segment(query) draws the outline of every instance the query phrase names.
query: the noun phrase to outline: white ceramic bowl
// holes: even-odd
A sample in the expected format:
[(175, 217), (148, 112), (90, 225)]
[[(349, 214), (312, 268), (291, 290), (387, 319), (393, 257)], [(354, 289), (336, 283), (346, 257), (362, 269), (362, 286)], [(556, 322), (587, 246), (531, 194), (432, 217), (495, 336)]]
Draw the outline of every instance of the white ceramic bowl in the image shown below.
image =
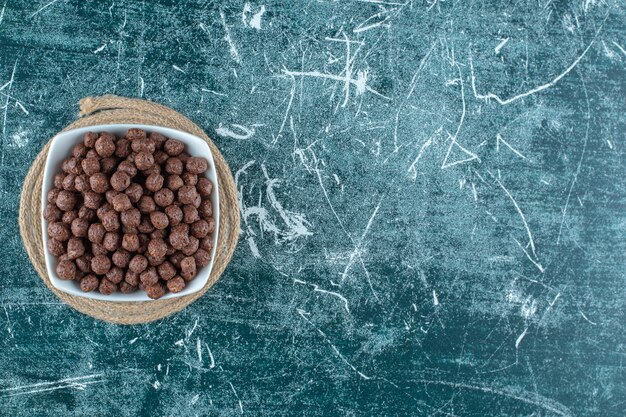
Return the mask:
[[(53, 286), (62, 291), (77, 296), (101, 300), (121, 302), (153, 301), (141, 290), (128, 294), (117, 292), (111, 295), (104, 295), (96, 291), (86, 293), (80, 290), (78, 282), (61, 280), (56, 274), (57, 258), (48, 252), (47, 247), (48, 238), (47, 233), (48, 222), (43, 218), (43, 210), (47, 204), (46, 197), (48, 192), (53, 186), (54, 176), (61, 171), (61, 165), (63, 160), (70, 156), (72, 148), (75, 144), (81, 142), (85, 133), (90, 131), (99, 132), (109, 131), (119, 137), (123, 136), (129, 128), (139, 128), (151, 132), (158, 132), (169, 138), (173, 138), (185, 143), (187, 152), (193, 156), (200, 156), (206, 158), (209, 163), (209, 170), (205, 174), (214, 184), (211, 199), (216, 226), (212, 235), (213, 241), (213, 249), (211, 255), (211, 260), (215, 258), (219, 228), (219, 191), (217, 175), (213, 158), (208, 144), (203, 140), (191, 134), (173, 129), (156, 126), (132, 124), (112, 124), (86, 127), (60, 133), (53, 138), (46, 162), (42, 190), (42, 230), (47, 271)], [(206, 284), (213, 266), (213, 261), (208, 265), (198, 270), (196, 277), (188, 283), (184, 290), (178, 293), (167, 292), (161, 299), (173, 298), (189, 295), (198, 291)]]

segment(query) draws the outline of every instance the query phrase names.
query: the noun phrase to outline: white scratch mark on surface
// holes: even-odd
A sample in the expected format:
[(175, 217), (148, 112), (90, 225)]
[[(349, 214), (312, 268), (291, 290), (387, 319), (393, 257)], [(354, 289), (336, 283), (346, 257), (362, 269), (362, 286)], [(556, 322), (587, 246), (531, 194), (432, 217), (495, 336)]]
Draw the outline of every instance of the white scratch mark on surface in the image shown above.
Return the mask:
[(184, 340), (182, 339), (179, 340), (174, 343), (175, 346), (180, 346), (180, 347), (184, 346)]
[(297, 309), (298, 314), (318, 331), (318, 332), (331, 347), (337, 356), (347, 365), (362, 378), (365, 380), (373, 379), (360, 371), (345, 358), (339, 351), (324, 332), (318, 328), (317, 329), (314, 325), (306, 316), (307, 313), (301, 309)]
[(272, 145), (275, 145), (278, 140), (281, 136), (283, 130), (287, 120), (288, 115), (292, 105), (295, 94), (295, 90), (296, 86), (295, 83), (295, 79), (292, 75), (291, 77), (292, 81), (292, 86), (290, 92), (290, 96), (285, 112), (281, 125), (278, 132), (275, 136), (273, 134), (273, 138)]
[(222, 9), (218, 12), (220, 13), (221, 22), (224, 28), (225, 33), (224, 40), (228, 43), (232, 59), (236, 61), (239, 65), (241, 63), (241, 59), (238, 51), (232, 39), (230, 31), (227, 25), (224, 13)]
[(439, 304), (439, 302), (437, 294), (435, 290), (433, 290), (432, 293), (433, 298), (433, 302), (434, 306), (438, 306)]
[(182, 69), (176, 65), (172, 65), (173, 69), (182, 73), (186, 74), (186, 72)]
[(518, 156), (523, 159), (527, 158), (517, 150), (511, 146), (508, 142), (504, 140), (500, 134), (498, 134), (500, 133), (496, 134), (496, 149), (499, 153), (500, 147), (500, 143), (502, 143), (506, 146), (514, 153)]
[(1, 11), (0, 12), (0, 25), (1, 25), (3, 20), (5, 11), (6, 5), (8, 1), (9, 0), (5, 0), (5, 2)]
[(211, 350), (205, 342), (205, 347), (209, 355), (210, 362), (209, 367), (209, 369), (211, 369), (215, 367), (215, 362), (214, 357)]
[(88, 385), (104, 382), (104, 380), (99, 378), (105, 374), (94, 374), (90, 375), (60, 379), (56, 381), (44, 382), (7, 388), (0, 389), (0, 393), (5, 392), (9, 394), (0, 395), (1, 398), (23, 395), (27, 395), (35, 393), (53, 391), (68, 388), (83, 390)]
[(509, 40), (508, 36), (507, 38), (503, 39), (495, 48), (495, 53), (498, 54), (499, 54), (500, 50), (504, 47)]
[(60, 0), (54, 0), (50, 2), (41, 7), (28, 17), (30, 18), (34, 17), (36, 15), (52, 5), (59, 1)]
[(157, 380), (155, 380), (154, 383), (151, 384), (154, 389), (157, 390), (161, 387), (161, 383)]
[(200, 397), (200, 396), (201, 395), (197, 394), (195, 395), (194, 395), (190, 401), (190, 405), (192, 405), (196, 404)]
[(260, 11), (256, 13), (252, 18), (249, 23), (249, 26), (258, 30), (262, 29), (261, 28), (261, 21), (262, 17), (266, 10), (264, 5), (261, 5)]
[(220, 123), (218, 128), (216, 130), (217, 134), (224, 137), (228, 137), (240, 140), (244, 140), (248, 139), (254, 135), (255, 131), (254, 127), (249, 128), (245, 126), (238, 124), (231, 124), (232, 127), (238, 129), (241, 133), (236, 132), (227, 127), (225, 127)]
[(129, 345), (130, 343), (131, 345), (135, 343), (139, 338), (137, 337), (134, 338), (129, 341)]
[(491, 92), (484, 94), (479, 94), (476, 89), (473, 62), (471, 52), (469, 59), (471, 74), (472, 87), (475, 98), (487, 101), (493, 99), (501, 105), (507, 105), (515, 101), (542, 91), (548, 89), (556, 84), (577, 66), (590, 49), (594, 43), (596, 38), (602, 28), (601, 26), (596, 35), (582, 53), (574, 61), (574, 62), (555, 78), (549, 82), (522, 93), (503, 100), (500, 96)]
[(143, 97), (144, 91), (144, 80), (141, 76), (139, 77), (140, 81), (140, 89), (139, 96), (142, 97)]
[[(6, 143), (6, 129), (8, 109), (9, 100), (14, 81), (14, 78), (18, 62), (18, 59), (16, 59), (13, 68), (10, 79), (7, 83), (0, 87), (0, 91), (7, 87), (8, 87), (4, 109), (3, 122), (2, 129), (3, 139), (3, 143)], [(4, 151), (2, 154), (2, 161), (4, 158)]]
[(611, 42), (614, 44), (625, 56), (626, 54), (626, 50), (616, 42), (614, 41)]
[(198, 358), (199, 363), (202, 364), (202, 351), (201, 342), (200, 338), (197, 338), (196, 345), (196, 350)]
[(581, 316), (588, 322), (593, 325), (597, 325), (598, 324), (592, 321), (588, 318), (587, 317), (581, 310), (580, 312)]
[(325, 290), (320, 288), (318, 285), (309, 283), (298, 279), (294, 279), (294, 283), (295, 283), (312, 286), (314, 291), (317, 292), (330, 295), (338, 298), (343, 302), (345, 310), (349, 313), (350, 313), (348, 301), (344, 296), (336, 292)]
[(230, 386), (238, 402), (238, 403), (241, 415), (242, 414), (244, 413), (243, 408), (242, 402), (241, 401), (233, 385), (229, 380), (228, 383)]
[(442, 131), (443, 127), (439, 127), (428, 140), (423, 143), (419, 150), (418, 154), (412, 163), (409, 167), (407, 171), (412, 174), (411, 178), (414, 182), (417, 178), (417, 171), (416, 166), (419, 161), (423, 155), (425, 150), (433, 143), (433, 138)]
[(262, 257), (253, 236), (249, 236), (247, 240), (248, 243), (251, 251), (254, 257), (259, 258), (261, 258)]
[(104, 43), (104, 44), (97, 48), (92, 52), (95, 54), (97, 54), (102, 51), (107, 47), (107, 43)]
[(207, 92), (215, 95), (220, 96), (228, 97), (228, 95), (223, 93), (222, 93), (212, 90), (204, 88), (201, 88), (201, 91)]
[(527, 334), (528, 328), (526, 328), (518, 337), (516, 340), (515, 344), (515, 348), (518, 349), (521, 342)]

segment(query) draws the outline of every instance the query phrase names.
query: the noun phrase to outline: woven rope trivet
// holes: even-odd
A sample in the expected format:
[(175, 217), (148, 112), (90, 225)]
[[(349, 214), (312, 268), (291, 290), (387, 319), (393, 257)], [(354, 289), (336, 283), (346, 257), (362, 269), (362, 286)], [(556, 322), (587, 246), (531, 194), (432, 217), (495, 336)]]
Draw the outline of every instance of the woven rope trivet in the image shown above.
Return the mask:
[(181, 310), (204, 294), (219, 278), (230, 261), (237, 244), (240, 226), (240, 218), (236, 188), (230, 169), (216, 146), (200, 128), (188, 119), (174, 110), (158, 104), (142, 100), (107, 95), (99, 97), (88, 97), (80, 100), (80, 118), (63, 129), (65, 131), (81, 127), (108, 124), (148, 124), (172, 128), (188, 132), (205, 140), (211, 149), (216, 167), (220, 197), (220, 220), (218, 240), (213, 268), (207, 283), (199, 292), (183, 297), (145, 302), (113, 302), (89, 299), (70, 295), (54, 288), (47, 274), (44, 256), (41, 223), (42, 212), (41, 200), (43, 173), (50, 142), (46, 144), (33, 163), (25, 179), (20, 202), (19, 219), (20, 232), (26, 249), (35, 269), (46, 285), (62, 300), (80, 312), (105, 321), (122, 324), (135, 324), (151, 322)]

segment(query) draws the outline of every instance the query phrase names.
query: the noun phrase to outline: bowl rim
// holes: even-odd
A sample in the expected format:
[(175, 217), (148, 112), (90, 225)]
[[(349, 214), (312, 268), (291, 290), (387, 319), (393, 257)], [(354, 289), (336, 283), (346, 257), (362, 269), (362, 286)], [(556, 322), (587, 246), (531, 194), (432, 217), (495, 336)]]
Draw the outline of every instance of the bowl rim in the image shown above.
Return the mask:
[[(219, 233), (219, 220), (220, 216), (219, 207), (220, 202), (218, 176), (212, 151), (205, 140), (193, 134), (176, 129), (148, 124), (126, 123), (113, 123), (88, 126), (60, 132), (51, 139), (45, 164), (42, 185), (41, 216), (43, 248), (47, 272), (53, 287), (64, 293), (89, 299), (121, 303), (155, 301), (178, 298), (194, 294), (202, 290), (207, 283), (213, 269)], [(69, 285), (63, 285), (71, 282), (59, 279), (56, 274), (55, 267), (57, 258), (49, 253), (47, 246), (48, 239), (47, 232), (47, 222), (43, 216), (47, 200), (47, 192), (53, 188), (53, 177), (60, 172), (60, 166), (52, 167), (52, 159), (59, 154), (59, 144), (66, 138), (73, 138), (73, 143), (78, 143), (84, 134), (91, 131), (96, 132), (127, 130), (132, 128), (137, 128), (145, 130), (149, 133), (154, 132), (160, 133), (169, 138), (177, 139), (188, 145), (192, 143), (201, 147), (206, 154), (201, 154), (209, 161), (209, 169), (205, 175), (213, 181), (214, 185), (211, 199), (213, 203), (213, 217), (216, 223), (213, 235), (213, 245), (210, 264), (198, 270), (197, 276), (190, 282), (194, 283), (201, 282), (192, 288), (188, 286), (179, 293), (168, 292), (162, 297), (156, 300), (149, 298), (144, 291), (127, 294), (117, 292), (108, 296), (95, 291), (85, 293), (73, 282)], [(61, 160), (69, 156), (69, 154), (64, 156)]]

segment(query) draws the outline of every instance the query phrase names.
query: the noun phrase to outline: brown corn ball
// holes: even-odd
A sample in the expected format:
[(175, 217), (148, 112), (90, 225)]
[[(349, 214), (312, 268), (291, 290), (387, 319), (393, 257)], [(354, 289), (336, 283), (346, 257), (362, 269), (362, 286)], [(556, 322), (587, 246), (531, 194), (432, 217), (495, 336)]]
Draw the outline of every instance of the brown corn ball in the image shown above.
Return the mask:
[(165, 213), (156, 211), (154, 211), (150, 213), (150, 220), (153, 226), (157, 229), (164, 229), (169, 225), (169, 221), (168, 217)]
[(72, 155), (77, 158), (84, 158), (88, 150), (88, 149), (83, 142), (78, 142), (72, 149)]
[(184, 223), (181, 223), (181, 224), (174, 226), (171, 229), (171, 233), (180, 233), (188, 235), (189, 233), (189, 225)]
[(122, 172), (126, 174), (131, 178), (136, 176), (137, 172), (137, 169), (133, 163), (127, 160), (124, 160), (118, 165), (117, 170), (118, 172)]
[(119, 283), (119, 289), (121, 293), (128, 294), (133, 292), (137, 290), (137, 287), (130, 284), (125, 281), (123, 281)]
[(141, 220), (141, 214), (139, 210), (133, 207), (125, 211), (121, 212), (120, 217), (122, 224), (127, 227), (132, 227), (136, 228), (140, 224)]
[(65, 174), (61, 173), (59, 173), (54, 176), (53, 184), (54, 182), (54, 187), (59, 189), (63, 188), (63, 181), (65, 177)]
[(211, 254), (205, 250), (200, 248), (196, 251), (194, 255), (193, 255), (195, 260), (198, 267), (204, 267), (208, 265), (210, 263), (211, 259)]
[(208, 178), (204, 177), (199, 177), (196, 186), (196, 188), (199, 194), (203, 197), (209, 197), (212, 192), (213, 188), (213, 183)]
[(59, 221), (61, 220), (63, 215), (63, 211), (59, 209), (56, 205), (57, 204), (47, 204), (44, 210), (44, 214), (43, 215), (45, 220), (49, 222), (54, 222)]
[(96, 218), (96, 214), (94, 210), (89, 208), (85, 206), (82, 206), (78, 211), (78, 217), (87, 221), (90, 222)]
[(140, 199), (143, 195), (143, 189), (140, 184), (133, 183), (129, 185), (129, 187), (125, 190), (125, 194), (127, 194), (133, 204), (136, 204)]
[(110, 211), (113, 211), (113, 208), (111, 204), (109, 203), (105, 203), (96, 210), (96, 214), (99, 219), (102, 219), (103, 215), (106, 213)]
[(120, 158), (126, 158), (131, 152), (131, 145), (130, 141), (124, 138), (120, 138), (115, 144), (116, 148), (115, 152), (115, 156), (119, 157)]
[(104, 236), (106, 233), (106, 231), (103, 225), (99, 223), (94, 223), (89, 226), (89, 227), (87, 235), (88, 236), (88, 240), (93, 243), (101, 243), (103, 240)]
[(129, 198), (126, 194), (121, 193), (114, 197), (113, 197), (112, 201), (113, 209), (118, 212), (124, 212), (131, 209), (132, 208), (132, 204)]
[(162, 176), (158, 174), (154, 173), (149, 175), (146, 179), (145, 184), (145, 188), (153, 192), (155, 192), (159, 190), (163, 187), (164, 180), (163, 176)]
[(58, 257), (58, 259), (59, 262), (65, 261), (69, 261), (69, 256), (68, 258), (67, 254), (64, 254)]
[(94, 273), (98, 275), (102, 275), (106, 274), (109, 270), (111, 266), (111, 261), (107, 256), (101, 255), (97, 255), (92, 258), (91, 263), (91, 268)]
[(115, 284), (106, 278), (103, 278), (100, 282), (98, 289), (101, 294), (108, 295), (112, 294), (115, 292), (117, 288), (116, 284)]
[(122, 229), (122, 233), (127, 234), (138, 234), (139, 232), (138, 228), (137, 227), (133, 227), (123, 226)]
[(110, 157), (115, 153), (116, 147), (114, 141), (114, 137), (110, 134), (102, 133), (95, 143), (95, 150), (101, 157), (105, 158)]
[(175, 226), (179, 224), (183, 219), (183, 212), (181, 208), (175, 205), (171, 205), (167, 207), (166, 206), (165, 212), (169, 219), (169, 221), (171, 226)]
[(153, 154), (156, 148), (154, 142), (147, 138), (139, 138), (131, 141), (131, 147), (134, 152), (138, 153), (143, 152)]
[(74, 219), (78, 218), (78, 215), (76, 210), (72, 210), (64, 213), (62, 217), (62, 222), (66, 223), (71, 225)]
[(68, 174), (64, 177), (63, 182), (63, 186), (62, 188), (67, 191), (76, 191), (75, 187), (75, 183), (76, 175), (74, 174)]
[(148, 296), (153, 299), (157, 299), (162, 297), (165, 293), (165, 288), (162, 284), (158, 283), (156, 283), (156, 284), (145, 287), (145, 290)]
[(176, 191), (184, 185), (184, 183), (182, 179), (179, 175), (174, 174), (168, 176), (166, 183), (167, 188), (171, 189), (172, 191)]
[(200, 248), (203, 249), (208, 252), (211, 253), (213, 248), (213, 240), (214, 239), (209, 236), (206, 237), (201, 239), (200, 240)]
[(113, 189), (117, 191), (121, 192), (127, 189), (131, 182), (131, 177), (127, 173), (118, 170), (111, 176), (110, 183)]
[(101, 204), (102, 200), (102, 195), (97, 193), (96, 192), (92, 190), (93, 191), (88, 191), (84, 193), (84, 203), (85, 207), (89, 208), (94, 210), (99, 208)]
[(168, 261), (165, 261), (157, 267), (157, 271), (159, 275), (162, 279), (167, 281), (168, 280), (172, 278), (176, 275), (176, 270), (172, 263)]
[(187, 171), (194, 174), (198, 174), (206, 172), (208, 168), (208, 162), (205, 158), (199, 157), (190, 157), (187, 161), (185, 166), (186, 166)]
[(148, 261), (150, 266), (155, 267), (157, 267), (162, 264), (165, 260), (165, 258), (163, 257), (155, 257), (149, 254), (147, 256)]
[(179, 175), (183, 173), (183, 165), (182, 161), (178, 158), (174, 157), (171, 157), (166, 160), (165, 167), (165, 171), (170, 174), (174, 174)]
[(195, 259), (191, 256), (187, 256), (180, 261), (180, 267), (181, 271), (180, 275), (187, 281), (191, 280), (196, 274), (196, 266)]
[(77, 177), (76, 175), (74, 188), (79, 192), (84, 192), (91, 190), (88, 176), (84, 174), (78, 176)]
[(61, 222), (55, 222), (53, 223), (49, 223), (47, 228), (48, 236), (62, 242), (66, 241), (71, 237), (69, 225)]
[(98, 287), (100, 283), (98, 278), (94, 275), (90, 274), (85, 276), (80, 280), (80, 289), (84, 292), (89, 292), (93, 291)]
[(86, 155), (86, 158), (94, 158), (98, 160), (102, 159), (98, 154), (95, 149), (89, 149)]
[(154, 267), (150, 267), (140, 274), (140, 281), (146, 286), (152, 285), (155, 284), (159, 281), (159, 277), (155, 268)]
[(76, 259), (75, 261), (78, 268), (81, 272), (86, 273), (91, 272), (91, 260), (93, 256), (89, 254), (84, 254), (84, 255)]
[(135, 287), (139, 284), (140, 280), (139, 279), (139, 274), (130, 270), (128, 270), (125, 275), (124, 281), (130, 285), (131, 285)]
[(170, 256), (174, 254), (176, 251), (176, 249), (168, 242), (166, 242), (167, 246), (166, 256)]
[(199, 244), (199, 240), (193, 236), (189, 236), (188, 238), (189, 240), (189, 244), (184, 247), (181, 250), (185, 256), (192, 256), (198, 250)]
[(58, 262), (56, 269), (57, 276), (63, 280), (71, 280), (75, 278), (77, 270), (75, 263), (70, 260), (65, 260)]
[(68, 158), (62, 163), (62, 167), (63, 171), (64, 171), (71, 174), (78, 175), (83, 173), (82, 167), (81, 166), (82, 158)]
[(83, 141), (86, 147), (91, 148), (95, 146), (96, 141), (98, 137), (98, 134), (94, 132), (86, 132), (83, 137)]
[(139, 201), (137, 206), (142, 213), (150, 213), (156, 210), (156, 205), (152, 197), (148, 196), (142, 196)]
[(112, 157), (108, 158), (103, 158), (100, 162), (101, 167), (101, 171), (106, 174), (110, 174), (115, 171), (116, 167), (117, 167), (118, 161), (116, 158)]
[(100, 171), (101, 167), (100, 168), (100, 163), (98, 159), (91, 157), (92, 158), (89, 157), (82, 160), (81, 165), (85, 174), (89, 176), (93, 175), (98, 172)]
[(167, 188), (162, 188), (154, 193), (154, 200), (157, 205), (161, 207), (165, 207), (169, 206), (173, 203), (174, 199), (174, 192)]
[(215, 229), (215, 224), (216, 226), (215, 219), (213, 218), (209, 218), (207, 221), (209, 227), (208, 229), (208, 233), (212, 233)]
[(194, 202), (196, 195), (197, 197), (197, 192), (194, 186), (190, 185), (185, 185), (178, 190), (178, 199), (180, 203), (185, 204), (191, 204)]
[(137, 228), (141, 233), (150, 233), (154, 231), (155, 230), (148, 215), (143, 215), (140, 224)]
[(108, 203), (112, 205), (112, 201), (114, 197), (120, 194), (120, 192), (115, 190), (109, 189), (111, 190), (106, 191), (105, 194), (105, 198)]
[(183, 151), (182, 153), (178, 155), (178, 158), (184, 163), (182, 164), (186, 164), (187, 160), (191, 157), (187, 152)]
[(162, 258), (166, 256), (167, 246), (164, 240), (160, 239), (153, 239), (149, 242), (148, 247), (148, 253), (153, 256), (158, 258)]
[(196, 197), (193, 202), (192, 205), (197, 209), (200, 205), (202, 201), (201, 195), (197, 194)]
[(194, 237), (199, 238), (203, 238), (208, 235), (209, 231), (209, 226), (207, 221), (202, 219), (200, 219), (193, 223), (190, 228), (190, 232)]
[(115, 251), (120, 247), (121, 243), (121, 239), (119, 234), (112, 232), (107, 232), (104, 237), (103, 240), (102, 244), (105, 249), (110, 252), (114, 252)]
[(182, 209), (183, 213), (183, 221), (188, 224), (194, 223), (195, 221), (199, 220), (199, 217), (197, 209), (194, 206), (190, 205), (184, 205)]
[(152, 174), (160, 174), (161, 172), (161, 167), (155, 163), (153, 166), (148, 169), (144, 170), (143, 173), (146, 176), (148, 176)]
[(87, 234), (89, 227), (89, 222), (85, 219), (78, 217), (79, 218), (75, 218), (71, 223), (71, 227), (70, 225), (72, 235), (78, 237), (83, 237), (87, 236)]
[(155, 229), (154, 231), (150, 233), (150, 239), (165, 239), (165, 238), (168, 234), (167, 230), (166, 229), (158, 230), (160, 229)]
[(53, 238), (49, 238), (47, 244), (47, 248), (50, 253), (54, 256), (58, 257), (66, 253), (65, 247), (64, 243)]
[(175, 139), (169, 139), (163, 144), (163, 148), (166, 153), (171, 156), (175, 156), (178, 155), (184, 151), (185, 145), (181, 142)]
[(113, 253), (112, 257), (112, 261), (115, 266), (122, 268), (126, 268), (128, 265), (131, 259), (131, 254), (126, 250), (121, 248), (119, 249)]
[(77, 199), (75, 194), (71, 192), (64, 190), (60, 190), (56, 200), (56, 204), (58, 208), (64, 211), (68, 211), (73, 209), (77, 202)]
[(92, 255), (97, 256), (102, 255), (106, 256), (108, 255), (108, 251), (106, 250), (102, 244), (96, 243), (91, 243), (91, 249)]
[(164, 146), (162, 145), (168, 140), (165, 136), (161, 134), (156, 132), (151, 132), (153, 133), (150, 133), (149, 137), (153, 142), (155, 145), (156, 149), (160, 149)]
[(119, 217), (118, 213), (114, 210), (110, 210), (103, 214), (101, 220), (105, 230), (110, 232), (117, 231), (120, 227)]
[(167, 259), (176, 267), (174, 268), (180, 268), (180, 262), (185, 256), (182, 252), (178, 251), (177, 251)]
[(198, 176), (195, 174), (188, 172), (184, 172), (181, 176), (185, 185), (192, 186), (196, 187), (194, 186), (196, 185), (198, 180)]
[(105, 193), (109, 188), (109, 181), (108, 177), (103, 173), (99, 172), (89, 177), (90, 186), (93, 191), (97, 193)]
[(180, 250), (189, 244), (189, 237), (187, 234), (178, 232), (171, 232), (169, 236), (169, 243), (176, 249)]
[(139, 273), (143, 272), (147, 267), (148, 266), (148, 262), (145, 256), (141, 255), (135, 255), (131, 260), (129, 264), (129, 269), (134, 272)]
[(138, 170), (146, 170), (150, 168), (154, 165), (154, 158), (152, 154), (145, 152), (138, 152), (135, 158), (135, 164)]
[(67, 254), (69, 259), (73, 260), (79, 258), (85, 254), (85, 248), (83, 243), (80, 238), (73, 237), (68, 240), (67, 247)]
[(127, 131), (126, 138), (131, 141), (143, 139), (147, 137), (147, 134), (145, 130), (138, 128), (132, 128)]
[(156, 164), (161, 165), (165, 163), (169, 157), (166, 153), (160, 150), (156, 150), (154, 154), (155, 162)]
[(136, 252), (140, 249), (140, 244), (139, 239), (137, 234), (124, 234), (122, 241), (122, 247), (126, 250), (130, 252)]
[(59, 194), (61, 190), (57, 188), (53, 188), (49, 190), (46, 197), (46, 201), (49, 203), (55, 204)]
[(106, 278), (110, 281), (115, 284), (119, 284), (124, 278), (124, 273), (122, 269), (114, 266), (110, 268), (108, 272), (106, 274)]
[(138, 235), (140, 244), (140, 252), (144, 253), (147, 252), (147, 248), (150, 240), (151, 240), (149, 236), (148, 235), (143, 233), (139, 233)]
[(167, 282), (167, 287), (171, 293), (177, 293), (181, 291), (185, 288), (186, 284), (186, 283), (182, 277), (178, 276), (174, 278), (173, 278)]

